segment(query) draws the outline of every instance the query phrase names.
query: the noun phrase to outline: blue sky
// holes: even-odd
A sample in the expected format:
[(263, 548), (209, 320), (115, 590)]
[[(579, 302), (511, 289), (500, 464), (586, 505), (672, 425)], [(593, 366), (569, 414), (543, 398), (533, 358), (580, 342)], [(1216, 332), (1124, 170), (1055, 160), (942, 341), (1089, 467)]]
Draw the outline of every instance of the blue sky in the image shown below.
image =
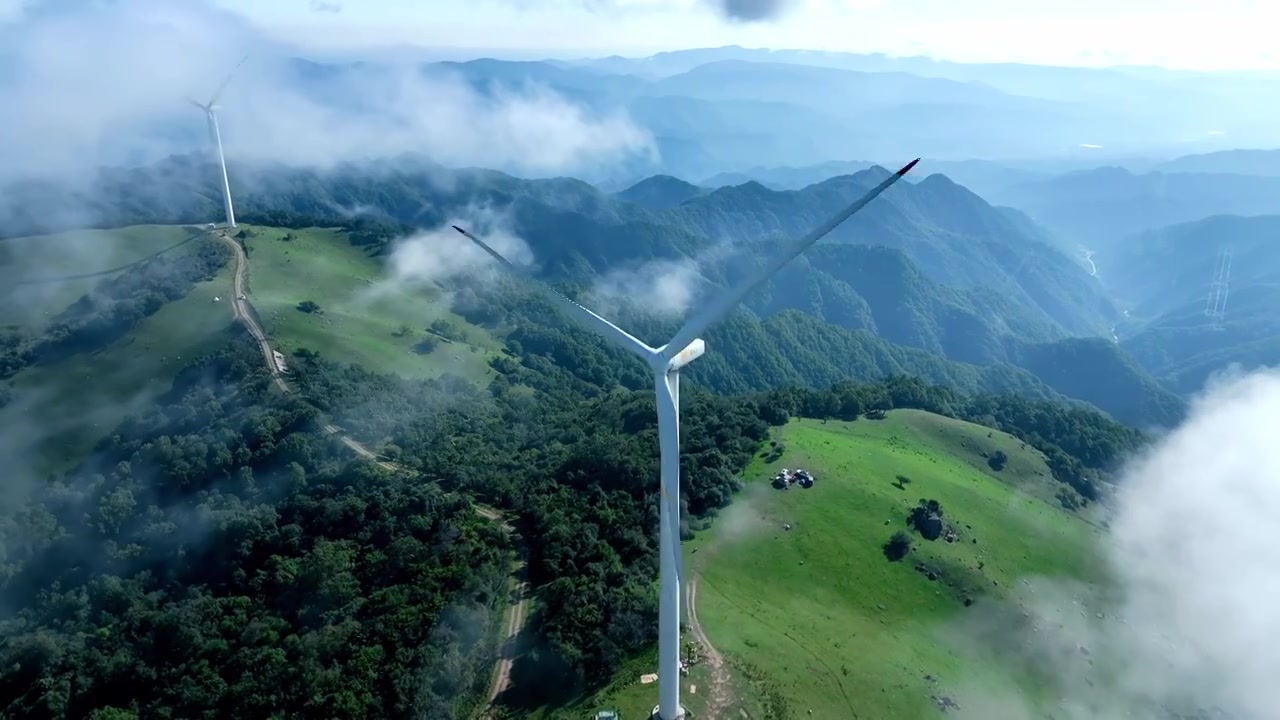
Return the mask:
[(1149, 64), (1198, 69), (1280, 68), (1280, 55), (1268, 35), (1280, 19), (1280, 5), (1272, 0), (790, 0), (782, 16), (764, 23), (728, 22), (708, 0), (217, 0), (220, 5), (243, 13), (272, 33), (317, 49), (348, 49), (398, 45), (548, 51), (563, 55), (618, 53), (636, 55), (670, 49), (738, 44), (750, 47), (799, 48), (928, 55), (964, 61), (1013, 61), (1076, 65)]

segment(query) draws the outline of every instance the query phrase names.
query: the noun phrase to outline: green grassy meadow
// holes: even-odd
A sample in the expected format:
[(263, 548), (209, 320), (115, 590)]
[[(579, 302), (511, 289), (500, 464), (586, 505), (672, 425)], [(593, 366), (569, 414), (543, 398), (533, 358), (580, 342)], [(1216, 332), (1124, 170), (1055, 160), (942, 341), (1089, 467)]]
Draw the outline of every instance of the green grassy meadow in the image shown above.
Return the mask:
[[(786, 451), (773, 464), (758, 458), (746, 473), (747, 488), (732, 507), (685, 550), (701, 578), (698, 593), (699, 616), (712, 642), (724, 653), (765, 671), (795, 716), (884, 718), (919, 718), (938, 711), (931, 695), (945, 695), (953, 685), (1003, 687), (1016, 682), (1017, 671), (975, 661), (973, 650), (955, 647), (943, 630), (971, 611), (964, 603), (1002, 595), (1022, 579), (1038, 576), (1094, 578), (1094, 528), (1045, 499), (1042, 487), (1053, 488), (1042, 458), (1015, 438), (986, 428), (918, 411), (898, 410), (879, 421), (835, 422), (793, 421), (777, 434)], [(888, 562), (880, 548), (893, 532), (905, 528), (906, 512), (922, 498), (937, 499), (960, 535), (955, 542), (927, 541), (912, 531), (913, 551), (901, 562)], [(768, 481), (781, 467), (809, 469), (817, 479), (812, 489), (773, 490)], [(989, 469), (983, 456), (1002, 449), (1010, 460), (1000, 473)], [(904, 491), (893, 484), (899, 474), (911, 478)], [(919, 564), (936, 573), (936, 581), (915, 568)]]
[[(250, 249), (248, 283), (250, 298), (273, 344), (286, 353), (305, 346), (330, 358), (412, 378), (436, 377), (448, 371), (474, 381), (485, 381), (492, 372), (486, 363), (501, 344), (483, 330), (470, 326), (448, 311), (444, 298), (418, 293), (369, 297), (375, 281), (382, 277), (381, 261), (352, 246), (340, 231), (319, 229), (296, 231), (253, 226), (247, 244)], [(38, 472), (45, 473), (71, 466), (135, 407), (141, 407), (168, 388), (175, 373), (200, 354), (217, 348), (230, 337), (233, 261), (212, 280), (197, 285), (187, 297), (167, 305), (143, 321), (129, 335), (95, 353), (76, 356), (54, 364), (25, 368), (8, 381), (22, 400), (0, 409), (0, 423), (38, 429), (26, 444), (36, 450)], [(110, 230), (90, 230), (7, 240), (0, 247), (0, 272), (21, 302), (17, 323), (34, 332), (100, 282), (134, 264), (157, 255), (188, 252), (206, 241), (182, 226), (139, 226)], [(466, 335), (465, 341), (440, 341), (429, 354), (414, 352), (413, 346), (427, 336), (431, 321), (442, 318), (450, 321)], [(307, 314), (296, 309), (303, 300), (318, 302), (323, 312)], [(412, 331), (400, 336), (401, 325)]]
[(110, 230), (85, 230), (0, 240), (0, 280), (17, 312), (4, 321), (30, 328), (43, 327), (49, 317), (62, 311), (102, 281), (146, 259), (188, 252), (195, 248), (198, 235), (186, 226), (143, 225)]
[[(864, 718), (913, 720), (941, 715), (933, 696), (1017, 689), (1034, 697), (1041, 691), (1016, 668), (1003, 667), (974, 648), (960, 647), (951, 630), (994, 598), (1004, 598), (1021, 580), (1044, 576), (1091, 581), (1099, 571), (1092, 559), (1096, 528), (1053, 502), (1055, 486), (1041, 455), (1009, 434), (920, 411), (896, 410), (883, 419), (848, 422), (795, 420), (773, 434), (785, 449), (780, 458), (767, 463), (763, 452), (744, 473), (745, 487), (705, 532), (684, 545), (686, 568), (698, 574), (697, 613), (708, 636), (730, 665), (734, 700), (724, 717)], [(640, 685), (639, 666), (622, 671), (610, 686), (551, 717), (586, 717), (585, 709), (615, 707), (626, 717), (646, 717), (656, 699), (656, 685)], [(926, 540), (905, 526), (908, 510), (923, 498), (937, 499), (960, 536), (953, 542)], [(769, 481), (782, 467), (808, 469), (817, 479), (812, 489), (774, 490)], [(913, 550), (900, 562), (887, 561), (881, 546), (898, 529), (913, 536)], [(705, 682), (706, 668), (695, 666), (685, 684), (683, 701), (695, 717), (706, 701), (687, 687)], [(992, 471), (985, 460), (998, 448), (1010, 458), (1001, 472)], [(898, 474), (910, 479), (903, 490), (894, 485)]]
[[(487, 361), (502, 346), (493, 337), (450, 313), (445, 297), (422, 292), (406, 293), (393, 291), (379, 295), (376, 283), (384, 275), (380, 260), (349, 243), (343, 231), (326, 229), (288, 230), (253, 226), (247, 242), (249, 257), (248, 295), (268, 335), (285, 355), (301, 347), (316, 351), (331, 359), (359, 364), (371, 370), (415, 378), (431, 378), (449, 372), (474, 381), (483, 381), (492, 374)], [(415, 353), (414, 345), (431, 335), (426, 328), (436, 319), (446, 319), (466, 333), (465, 341), (441, 342), (428, 354)], [(308, 313), (298, 310), (298, 304), (308, 300), (320, 305), (320, 312)], [(402, 325), (410, 331), (401, 335)]]
[[(144, 319), (130, 334), (95, 353), (77, 355), (56, 363), (25, 368), (8, 381), (21, 399), (0, 409), (0, 425), (33, 434), (27, 446), (34, 451), (37, 472), (54, 472), (72, 466), (136, 407), (142, 407), (169, 388), (173, 377), (193, 359), (227, 341), (233, 318), (230, 302), (233, 266), (230, 262), (212, 280), (197, 284), (186, 297), (161, 307), (155, 314)], [(176, 227), (145, 227), (111, 231), (97, 231), (96, 241), (114, 244), (116, 232), (123, 239), (115, 256), (136, 255), (135, 262), (191, 235)], [(41, 297), (50, 315), (61, 311), (107, 276), (103, 275), (73, 282)], [(57, 242), (82, 243), (88, 232), (43, 237), (44, 253), (58, 253)], [(197, 246), (196, 242), (187, 242), (177, 253)], [(97, 272), (87, 262), (80, 272)]]

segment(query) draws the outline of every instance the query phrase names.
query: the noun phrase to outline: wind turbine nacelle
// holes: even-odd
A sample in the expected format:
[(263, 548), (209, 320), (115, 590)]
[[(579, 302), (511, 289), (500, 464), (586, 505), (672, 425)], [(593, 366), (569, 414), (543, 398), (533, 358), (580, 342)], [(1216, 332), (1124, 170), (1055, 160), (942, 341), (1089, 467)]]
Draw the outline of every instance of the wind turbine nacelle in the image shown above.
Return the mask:
[(695, 339), (671, 360), (668, 367), (668, 371), (677, 371), (681, 368), (704, 354), (705, 350), (705, 342), (700, 338)]

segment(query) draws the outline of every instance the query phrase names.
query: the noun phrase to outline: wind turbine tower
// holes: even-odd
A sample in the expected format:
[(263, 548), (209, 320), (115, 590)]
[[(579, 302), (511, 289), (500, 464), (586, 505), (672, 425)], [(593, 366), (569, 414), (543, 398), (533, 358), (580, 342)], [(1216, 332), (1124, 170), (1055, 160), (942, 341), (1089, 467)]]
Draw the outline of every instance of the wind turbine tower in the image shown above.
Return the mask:
[(653, 348), (581, 305), (558, 293), (548, 285), (537, 280), (469, 232), (455, 225), (455, 229), (495, 259), (508, 271), (528, 280), (569, 316), (584, 326), (643, 359), (653, 371), (657, 408), (660, 450), (660, 490), (659, 527), (660, 535), (659, 662), (659, 704), (653, 710), (652, 720), (677, 720), (686, 714), (680, 703), (679, 673), (680, 633), (679, 629), (682, 565), (679, 536), (679, 371), (705, 352), (705, 343), (699, 336), (734, 309), (744, 297), (790, 261), (861, 209), (919, 163), (918, 157), (805, 236), (786, 245), (778, 255), (711, 300), (702, 310), (691, 316), (664, 346)]
[(227, 85), (235, 71), (247, 60), (247, 56), (238, 63), (217, 88), (207, 103), (201, 103), (193, 99), (188, 98), (189, 102), (204, 111), (206, 115), (211, 143), (216, 149), (221, 176), (221, 187), (224, 204), (226, 226), (232, 228), (236, 227), (222, 142), (216, 116), (217, 107), (216, 102)]

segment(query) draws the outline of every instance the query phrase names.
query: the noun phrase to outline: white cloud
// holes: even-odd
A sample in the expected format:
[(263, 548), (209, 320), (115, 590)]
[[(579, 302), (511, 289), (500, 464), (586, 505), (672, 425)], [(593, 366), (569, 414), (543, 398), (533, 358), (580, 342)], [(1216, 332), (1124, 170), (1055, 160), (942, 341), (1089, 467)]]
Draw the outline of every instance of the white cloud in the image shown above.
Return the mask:
[[(511, 88), (486, 97), (458, 79), (402, 65), (327, 79), (321, 91), (308, 93), (285, 61), (292, 50), (265, 37), (244, 17), (197, 0), (89, 0), (72, 3), (49, 0), (0, 17), (0, 99), (0, 146), (6, 149), (0, 180), (33, 173), (63, 177), (78, 175), (99, 164), (153, 160), (174, 152), (206, 147), (205, 124), (199, 112), (184, 101), (186, 97), (205, 99), (244, 55), (251, 56), (224, 92), (220, 122), (230, 161), (279, 161), (317, 166), (409, 152), (423, 153), (446, 165), (500, 166), (530, 173), (570, 171), (634, 153), (653, 152), (652, 140), (622, 115), (599, 117), (543, 88)], [(337, 102), (359, 106), (360, 112), (338, 109)]]
[(533, 254), (526, 242), (511, 231), (508, 217), (487, 207), (470, 207), (436, 228), (422, 231), (395, 242), (386, 265), (388, 275), (371, 289), (374, 296), (392, 292), (414, 292), (433, 288), (438, 283), (457, 277), (488, 278), (500, 270), (497, 261), (451, 227), (457, 225), (466, 229), (514, 264), (520, 266), (529, 265), (533, 260)]
[(703, 281), (695, 261), (682, 258), (649, 261), (633, 268), (612, 268), (592, 286), (589, 304), (612, 316), (620, 305), (629, 303), (641, 309), (664, 315), (684, 315), (689, 309)]
[(697, 300), (708, 294), (717, 292), (721, 289), (712, 284), (702, 272), (702, 268), (718, 264), (730, 257), (740, 256), (741, 250), (731, 239), (724, 238), (698, 251), (694, 257), (665, 258), (609, 269), (593, 283), (585, 302), (608, 316), (617, 316), (624, 307), (655, 313), (662, 316), (681, 317), (688, 314)]
[[(1280, 647), (1273, 640), (1280, 632), (1280, 544), (1276, 544), (1276, 518), (1280, 516), (1280, 444), (1275, 443), (1275, 429), (1280, 422), (1280, 371), (1270, 370), (1218, 381), (1195, 403), (1187, 421), (1129, 467), (1122, 478), (1105, 550), (1117, 584), (1100, 598), (1074, 586), (1044, 582), (1029, 584), (1021, 598), (1027, 619), (1019, 631), (987, 625), (983, 632), (1054, 678), (1059, 718), (1134, 718), (1138, 720), (1166, 720), (1169, 709), (1202, 708), (1236, 720), (1267, 720), (1276, 716), (1273, 686), (1280, 673)], [(964, 717), (1040, 718), (1025, 699), (982, 692), (960, 699)]]

